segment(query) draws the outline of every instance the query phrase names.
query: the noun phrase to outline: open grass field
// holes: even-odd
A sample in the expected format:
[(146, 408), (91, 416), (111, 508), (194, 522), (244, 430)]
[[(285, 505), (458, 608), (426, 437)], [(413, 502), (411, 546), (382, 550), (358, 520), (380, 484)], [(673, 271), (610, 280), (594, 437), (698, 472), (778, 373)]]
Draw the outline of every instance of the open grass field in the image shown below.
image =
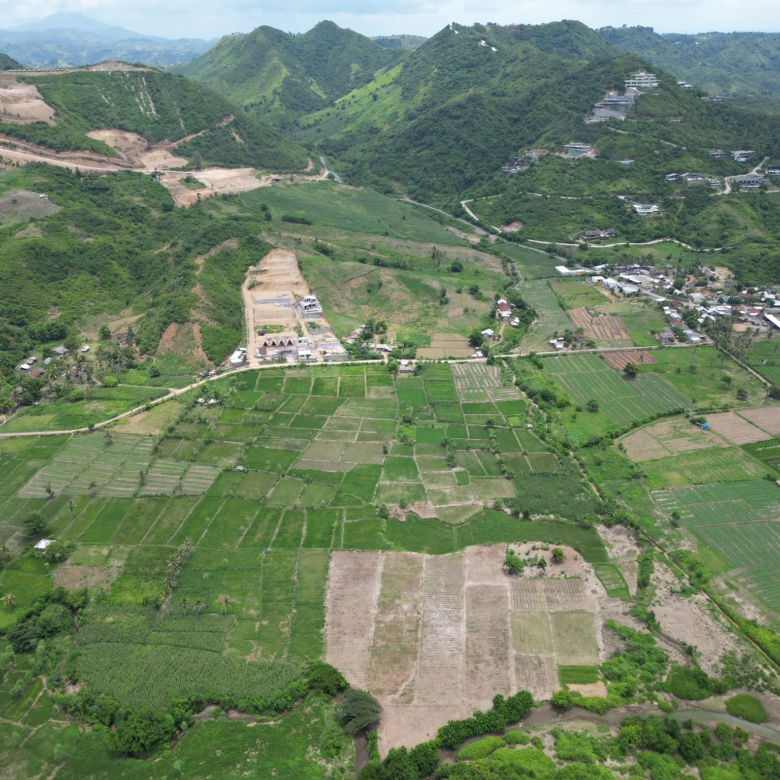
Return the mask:
[(557, 334), (562, 336), (565, 330), (574, 328), (566, 312), (560, 305), (548, 282), (544, 280), (534, 280), (526, 283), (520, 291), (525, 300), (537, 310), (539, 316), (526, 335), (522, 343), (523, 351), (547, 351), (551, 348), (547, 342)]
[(727, 482), (760, 479), (769, 472), (760, 462), (752, 458), (739, 448), (733, 447), (727, 448), (717, 447), (679, 453), (675, 456), (646, 461), (641, 465), (646, 477), (649, 489), (657, 489), (712, 482)]
[(608, 303), (610, 299), (592, 285), (582, 280), (556, 280), (550, 282), (551, 289), (564, 302), (566, 309), (597, 306)]
[[(713, 407), (720, 408), (726, 405), (736, 408), (756, 406), (766, 396), (766, 388), (758, 379), (721, 352), (711, 347), (700, 347), (693, 349), (660, 349), (653, 352), (658, 361), (657, 365), (639, 367), (643, 373), (656, 373), (672, 384), (688, 403), (703, 408)], [(741, 402), (737, 397), (737, 393), (741, 388), (747, 392), (747, 400)]]
[(685, 398), (673, 387), (656, 374), (643, 374), (632, 381), (611, 368), (599, 356), (588, 354), (545, 359), (545, 366), (578, 404), (585, 404), (592, 398), (597, 400), (604, 413), (616, 423), (623, 426), (655, 414), (687, 408), (688, 404)]

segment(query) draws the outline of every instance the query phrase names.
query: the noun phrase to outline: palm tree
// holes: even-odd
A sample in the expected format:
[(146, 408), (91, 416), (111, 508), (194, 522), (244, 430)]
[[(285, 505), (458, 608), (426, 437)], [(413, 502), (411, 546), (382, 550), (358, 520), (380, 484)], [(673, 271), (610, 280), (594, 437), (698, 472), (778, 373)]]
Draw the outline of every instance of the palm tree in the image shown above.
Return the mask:
[(114, 442), (113, 434), (108, 430), (107, 429), (104, 435), (104, 441), (106, 446), (111, 446)]
[(218, 603), (222, 605), (224, 610), (224, 614), (227, 614), (227, 610), (229, 605), (231, 601), (230, 597), (226, 594), (221, 596), (217, 599)]
[(7, 545), (3, 545), (0, 549), (0, 566), (4, 566), (10, 562), (12, 555), (10, 550)]
[(179, 572), (181, 568), (178, 557), (176, 556), (171, 556), (167, 562), (167, 570), (175, 574)]
[(16, 596), (9, 592), (3, 597), (3, 601), (4, 601), (8, 610), (11, 611), (13, 608), (16, 601)]
[(194, 548), (194, 543), (191, 538), (187, 537), (181, 547), (182, 547), (188, 556)]
[(182, 608), (183, 608), (185, 616), (187, 615), (188, 610), (191, 606), (191, 602), (188, 597), (184, 597), (181, 601), (180, 603)]
[(75, 505), (75, 504), (73, 499), (69, 499), (68, 504), (68, 508), (70, 513), (71, 519), (71, 524), (73, 521), (73, 516)]
[(177, 587), (177, 579), (176, 575), (173, 571), (169, 571), (166, 575), (164, 581), (164, 585), (167, 592), (169, 593)]
[(88, 489), (90, 493), (94, 496), (96, 495), (98, 486), (97, 482), (93, 480), (89, 484)]
[(194, 609), (200, 614), (201, 614), (205, 607), (205, 602), (201, 599), (197, 599), (194, 604)]

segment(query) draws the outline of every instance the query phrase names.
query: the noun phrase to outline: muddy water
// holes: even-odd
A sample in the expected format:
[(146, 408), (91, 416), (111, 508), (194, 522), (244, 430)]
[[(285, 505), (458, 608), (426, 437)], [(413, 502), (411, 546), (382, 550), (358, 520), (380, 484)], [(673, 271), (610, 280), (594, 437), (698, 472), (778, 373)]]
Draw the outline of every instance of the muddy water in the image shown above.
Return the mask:
[[(559, 711), (548, 702), (534, 709), (523, 721), (512, 725), (507, 728), (529, 728), (547, 725), (563, 724), (574, 721), (585, 721), (598, 725), (603, 724), (619, 727), (625, 717), (636, 715), (644, 717), (651, 715), (663, 715), (657, 708), (644, 706), (616, 708), (601, 715), (576, 707), (564, 712)], [(721, 721), (740, 727), (753, 734), (780, 743), (780, 730), (761, 724), (754, 724), (722, 712), (697, 709), (676, 710), (668, 716), (680, 720), (692, 719), (695, 723)], [(356, 779), (368, 760), (367, 742), (362, 735), (355, 739), (356, 755)], [(440, 760), (445, 763), (454, 763), (457, 752), (463, 747), (485, 736), (480, 734), (467, 740), (456, 750), (440, 749)]]

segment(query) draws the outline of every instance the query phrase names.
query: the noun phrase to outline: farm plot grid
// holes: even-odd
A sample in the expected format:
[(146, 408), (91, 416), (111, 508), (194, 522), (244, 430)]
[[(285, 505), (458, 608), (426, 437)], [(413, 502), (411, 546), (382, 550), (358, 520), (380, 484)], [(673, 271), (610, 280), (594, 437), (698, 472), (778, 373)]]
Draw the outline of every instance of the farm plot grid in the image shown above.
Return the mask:
[(688, 403), (678, 391), (658, 375), (650, 373), (640, 375), (634, 379), (628, 379), (612, 369), (597, 355), (577, 355), (545, 359), (545, 366), (578, 404), (585, 404), (591, 399), (597, 400), (602, 410), (617, 424), (627, 426), (633, 422), (661, 413), (688, 408)]
[(401, 745), (410, 746), (435, 734), (437, 728), (449, 719), (489, 707), (493, 695), (525, 688), (546, 699), (558, 688), (557, 665), (598, 664), (599, 650), (596, 634), (596, 603), (581, 579), (520, 579), (506, 576), (501, 569), (507, 546), (468, 547), (461, 553), (437, 556), (392, 552), (333, 552), (327, 593), (326, 660), (343, 671), (352, 685), (363, 687), (379, 698), (386, 710), (378, 731), (382, 751)]

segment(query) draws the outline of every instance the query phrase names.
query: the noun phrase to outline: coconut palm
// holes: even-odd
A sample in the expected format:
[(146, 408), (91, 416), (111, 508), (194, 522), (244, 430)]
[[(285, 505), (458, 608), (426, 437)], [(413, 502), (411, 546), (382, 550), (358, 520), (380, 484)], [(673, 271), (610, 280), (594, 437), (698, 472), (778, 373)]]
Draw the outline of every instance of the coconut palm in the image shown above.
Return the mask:
[(230, 597), (226, 594), (221, 596), (217, 599), (218, 603), (223, 606), (224, 614), (227, 614), (228, 607), (231, 601)]
[(205, 602), (201, 599), (197, 599), (194, 604), (194, 609), (200, 614), (202, 613), (205, 607)]
[(93, 496), (96, 495), (98, 486), (97, 482), (93, 480), (89, 484), (88, 489), (89, 491)]
[(191, 602), (188, 597), (184, 597), (181, 601), (180, 604), (184, 612), (185, 616), (186, 616), (188, 611), (191, 606)]
[(170, 592), (176, 588), (178, 583), (177, 578), (175, 572), (169, 571), (166, 575), (164, 581), (164, 586), (167, 592)]
[(3, 597), (3, 601), (4, 601), (7, 608), (10, 612), (12, 610), (17, 599), (15, 595), (9, 592)]
[(3, 545), (0, 549), (0, 566), (4, 566), (10, 562), (12, 555), (10, 550), (7, 545)]

